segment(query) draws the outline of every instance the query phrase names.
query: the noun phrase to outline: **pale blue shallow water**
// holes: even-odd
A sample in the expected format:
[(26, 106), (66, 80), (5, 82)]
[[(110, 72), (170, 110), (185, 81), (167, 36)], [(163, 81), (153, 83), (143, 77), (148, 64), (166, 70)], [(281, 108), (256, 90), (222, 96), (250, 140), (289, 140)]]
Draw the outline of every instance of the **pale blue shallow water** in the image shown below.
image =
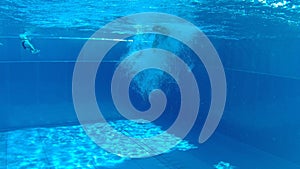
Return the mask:
[[(160, 1), (139, 1), (135, 0), (117, 1), (67, 1), (48, 1), (32, 0), (18, 1), (2, 0), (0, 6), (0, 168), (16, 169), (21, 168), (106, 168), (135, 169), (211, 169), (221, 161), (242, 169), (283, 169), (293, 169), (300, 168), (300, 115), (300, 65), (299, 49), (300, 39), (300, 1), (266, 0), (239, 0), (229, 1), (225, 0), (213, 1), (202, 0)], [(198, 138), (210, 105), (211, 89), (208, 75), (203, 64), (187, 46), (173, 38), (151, 34), (139, 35), (129, 38), (129, 41), (121, 41), (106, 55), (97, 72), (95, 94), (99, 106), (112, 127), (126, 136), (134, 138), (147, 138), (161, 133), (170, 127), (176, 119), (181, 101), (179, 88), (174, 78), (159, 70), (151, 69), (139, 73), (133, 80), (128, 91), (133, 105), (139, 110), (147, 110), (150, 106), (148, 96), (152, 90), (158, 88), (165, 92), (168, 102), (162, 116), (150, 123), (138, 124), (125, 119), (118, 111), (113, 102), (110, 88), (111, 78), (118, 64), (130, 54), (140, 50), (155, 47), (167, 50), (179, 56), (189, 67), (196, 78), (201, 96), (199, 114), (192, 129), (184, 140), (174, 148), (159, 155), (146, 158), (131, 158), (115, 155), (100, 147), (88, 137), (79, 123), (74, 107), (72, 95), (72, 76), (77, 57), (84, 44), (95, 31), (117, 18), (139, 12), (162, 12), (178, 16), (194, 24), (206, 34), (218, 53), (224, 67), (227, 84), (227, 94), (225, 110), (217, 130), (207, 142), (199, 145)], [(145, 155), (158, 146), (163, 147), (177, 141), (179, 137), (168, 133), (167, 137), (152, 144), (144, 144), (140, 145), (135, 142), (126, 142), (106, 129), (107, 123), (97, 123), (91, 128), (99, 133), (100, 138), (106, 146), (113, 147), (121, 153), (128, 152), (133, 155)], [(40, 53), (34, 55), (23, 49), (19, 35), (26, 32)], [(117, 34), (132, 33), (127, 30), (118, 30)], [(133, 145), (141, 146), (144, 151), (137, 151)], [(138, 28), (145, 25), (129, 25)], [(134, 69), (134, 64), (127, 67)], [(184, 29), (180, 24), (175, 26)], [(162, 61), (157, 57), (156, 62)], [(122, 147), (121, 143), (127, 145)]]

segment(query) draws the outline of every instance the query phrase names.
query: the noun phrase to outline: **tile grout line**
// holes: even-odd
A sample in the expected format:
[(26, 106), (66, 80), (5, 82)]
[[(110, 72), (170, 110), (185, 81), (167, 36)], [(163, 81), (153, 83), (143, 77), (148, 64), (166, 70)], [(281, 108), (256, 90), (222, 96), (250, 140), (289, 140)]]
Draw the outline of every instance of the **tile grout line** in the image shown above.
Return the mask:
[(226, 69), (224, 70), (239, 72), (251, 74), (255, 74), (259, 75), (268, 76), (280, 78), (282, 78), (296, 80), (300, 80), (300, 77), (297, 77), (285, 75), (280, 75), (272, 73), (262, 72), (254, 71), (243, 69), (237, 69), (228, 67), (223, 69)]
[(6, 169), (8, 168), (7, 157), (8, 159), (8, 148), (7, 144), (8, 140), (8, 132), (4, 132), (6, 133), (5, 136), (5, 152), (6, 150), (5, 155), (6, 155), (5, 159), (5, 163), (4, 163), (6, 167)]
[[(161, 164), (168, 169), (176, 169), (180, 168), (182, 167), (177, 167), (176, 165), (176, 168), (174, 168), (174, 166), (171, 167), (167, 165), (169, 161), (165, 158), (163, 157), (161, 158), (163, 159), (161, 159), (156, 156), (152, 156), (151, 158), (153, 158), (160, 162), (160, 164)], [(152, 149), (151, 147), (142, 143), (142, 145), (136, 142), (135, 142), (136, 144), (143, 148), (143, 146), (148, 147), (146, 148)], [(129, 135), (134, 136), (132, 135), (128, 132), (125, 130), (122, 131), (126, 133)], [(127, 124), (125, 125), (130, 127), (130, 125)]]
[(37, 128), (38, 135), (39, 139), (37, 139), (41, 142), (42, 146), (42, 149), (45, 155), (46, 159), (47, 165), (51, 166), (52, 169), (52, 167), (50, 161), (48, 158), (50, 158), (47, 156), (50, 156), (46, 153), (48, 152), (46, 151), (44, 143), (43, 144), (42, 139), (40, 133), (40, 128)]

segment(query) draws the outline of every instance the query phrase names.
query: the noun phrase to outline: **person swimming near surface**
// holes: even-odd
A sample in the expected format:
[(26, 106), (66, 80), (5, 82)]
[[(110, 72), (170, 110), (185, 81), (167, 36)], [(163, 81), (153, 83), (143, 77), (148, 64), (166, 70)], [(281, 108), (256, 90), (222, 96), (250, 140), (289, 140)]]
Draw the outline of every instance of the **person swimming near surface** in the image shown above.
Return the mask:
[(32, 54), (36, 54), (40, 52), (40, 50), (36, 49), (30, 41), (30, 40), (27, 36), (26, 34), (20, 34), (19, 36), (21, 40), (22, 47), (26, 50), (29, 50)]

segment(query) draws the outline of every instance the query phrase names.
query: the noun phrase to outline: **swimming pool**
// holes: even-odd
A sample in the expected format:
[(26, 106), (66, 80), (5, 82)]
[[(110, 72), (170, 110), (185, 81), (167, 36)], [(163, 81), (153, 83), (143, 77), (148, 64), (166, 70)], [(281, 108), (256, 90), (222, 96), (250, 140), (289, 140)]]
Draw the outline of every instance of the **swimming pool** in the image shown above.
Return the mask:
[[(88, 168), (155, 169), (244, 168), (248, 169), (283, 168), (291, 169), (300, 168), (300, 126), (299, 122), (300, 84), (299, 50), (300, 38), (300, 2), (273, 0), (226, 1), (187, 0), (177, 1), (139, 1), (135, 0), (121, 1), (44, 1), (36, 0), (14, 1), (5, 0), (0, 2), (0, 93), (0, 168)], [(106, 54), (105, 47), (112, 45)], [(216, 123), (208, 122), (209, 117)], [(205, 133), (208, 128), (212, 135)], [(222, 114), (212, 114), (213, 110)]]

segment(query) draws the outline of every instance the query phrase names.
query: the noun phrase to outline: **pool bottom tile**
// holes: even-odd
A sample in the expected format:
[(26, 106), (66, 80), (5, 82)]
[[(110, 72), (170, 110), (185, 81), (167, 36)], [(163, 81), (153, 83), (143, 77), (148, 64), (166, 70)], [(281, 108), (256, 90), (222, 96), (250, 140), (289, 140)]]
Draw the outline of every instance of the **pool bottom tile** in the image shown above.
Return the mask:
[[(81, 126), (67, 126), (47, 128), (35, 128), (5, 132), (7, 140), (7, 145), (4, 152), (7, 153), (7, 158), (6, 162), (2, 164), (3, 168), (11, 169), (18, 168), (50, 168), (48, 169), (84, 168), (88, 169), (93, 168), (101, 169), (106, 168), (119, 168), (127, 163), (128, 164), (136, 169), (142, 168), (142, 165), (136, 165), (132, 162), (127, 161), (133, 161), (133, 159), (122, 157), (109, 152), (105, 148), (113, 148), (114, 152), (121, 152), (118, 154), (130, 154), (139, 157), (150, 153), (158, 147), (164, 149), (167, 144), (172, 144), (176, 142), (180, 139), (173, 135), (169, 134), (164, 135), (161, 140), (156, 140), (153, 142), (142, 142), (138, 144), (134, 141), (128, 140), (118, 136), (109, 130), (110, 126), (118, 131), (122, 135), (126, 136), (129, 138), (138, 138), (142, 140), (143, 137), (148, 138), (163, 133), (162, 128), (151, 123), (137, 123), (126, 120), (118, 120), (107, 123), (99, 123), (87, 125), (85, 129), (95, 134), (102, 143), (100, 148), (85, 132)], [(177, 150), (182, 151), (194, 148), (196, 147), (186, 141), (183, 141), (169, 151)], [(138, 151), (134, 148), (138, 147), (143, 148)]]
[(7, 138), (7, 134), (5, 133), (0, 133), (0, 168), (4, 168), (6, 167), (7, 151), (6, 146)]

